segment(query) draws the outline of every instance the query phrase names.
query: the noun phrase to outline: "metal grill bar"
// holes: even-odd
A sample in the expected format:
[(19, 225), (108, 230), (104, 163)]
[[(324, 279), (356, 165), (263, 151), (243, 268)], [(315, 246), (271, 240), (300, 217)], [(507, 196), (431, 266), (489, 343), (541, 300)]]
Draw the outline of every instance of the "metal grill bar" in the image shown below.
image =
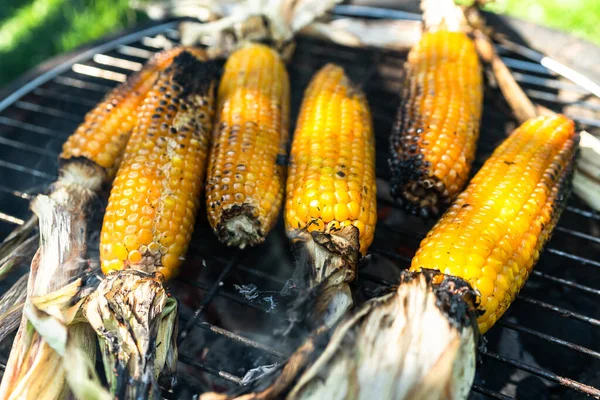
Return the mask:
[(50, 157), (57, 157), (58, 153), (54, 152), (41, 148), (29, 145), (25, 143), (13, 140), (7, 139), (1, 136), (0, 137), (0, 144), (17, 149), (23, 150), (43, 156)]
[(0, 116), (0, 124), (16, 128), (30, 131), (37, 134), (48, 136), (54, 138), (67, 139), (68, 135), (57, 131), (35, 125), (19, 121), (14, 120), (6, 117)]
[(593, 396), (597, 398), (600, 397), (600, 390), (571, 379), (557, 375), (549, 371), (506, 357), (502, 355), (484, 350), (479, 352), (482, 356), (491, 358), (501, 362), (546, 379), (560, 384), (586, 394)]
[(517, 295), (517, 299), (540, 307), (557, 313), (564, 317), (572, 318), (580, 321), (588, 323), (596, 327), (600, 327), (600, 320), (586, 316), (582, 314), (571, 311), (548, 303), (525, 296), (521, 295)]
[(508, 396), (498, 392), (487, 389), (481, 386), (475, 384), (475, 385), (471, 386), (473, 391), (494, 399), (505, 400), (516, 400), (514, 397)]
[(107, 93), (112, 87), (106, 85), (102, 85), (97, 83), (87, 82), (83, 80), (78, 79), (69, 77), (55, 77), (54, 82), (62, 85), (74, 87), (102, 93)]
[(180, 353), (179, 356), (179, 360), (186, 364), (219, 377), (234, 384), (238, 385), (242, 385), (242, 378), (221, 370), (216, 369), (204, 363), (202, 363), (192, 358)]
[(600, 359), (600, 353), (579, 345), (560, 339), (514, 323), (505, 319), (498, 321), (499, 325), (519, 332), (526, 333), (535, 337), (542, 339), (551, 343), (559, 345), (579, 352), (588, 355), (597, 359)]
[(81, 120), (80, 116), (51, 108), (23, 101), (19, 101), (14, 104), (18, 107), (25, 110), (32, 111), (48, 115), (54, 117), (66, 119), (76, 122), (82, 121)]
[(197, 326), (207, 331), (209, 331), (226, 338), (249, 347), (259, 350), (276, 358), (282, 360), (288, 358), (278, 351), (270, 347), (222, 328), (216, 326), (205, 322), (201, 322), (195, 326)]
[(97, 102), (88, 99), (83, 97), (64, 93), (58, 92), (51, 90), (40, 88), (36, 88), (33, 93), (40, 97), (51, 99), (56, 99), (86, 106), (90, 108), (96, 106)]
[(57, 176), (56, 174), (52, 175), (46, 173), (41, 171), (21, 166), (13, 163), (0, 160), (0, 167), (2, 167), (16, 171), (25, 173), (36, 177), (45, 179), (49, 182), (55, 180)]
[(600, 295), (600, 290), (589, 287), (584, 285), (548, 274), (541, 272), (537, 270), (534, 270), (530, 273), (534, 276), (542, 278), (559, 284), (590, 293), (596, 295)]
[(570, 206), (566, 206), (566, 211), (580, 215), (589, 218), (595, 219), (600, 221), (600, 214), (592, 210), (584, 210), (576, 207)]

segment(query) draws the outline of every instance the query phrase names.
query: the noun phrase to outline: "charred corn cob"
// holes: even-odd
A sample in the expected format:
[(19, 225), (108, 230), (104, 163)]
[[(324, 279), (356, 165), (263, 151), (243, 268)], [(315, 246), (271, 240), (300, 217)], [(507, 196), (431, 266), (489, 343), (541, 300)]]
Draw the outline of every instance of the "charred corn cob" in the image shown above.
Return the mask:
[[(66, 141), (59, 158), (60, 164), (59, 181), (65, 177), (71, 182), (76, 181), (83, 185), (98, 184), (93, 190), (99, 190), (103, 184), (111, 182), (118, 167), (122, 155), (136, 120), (136, 111), (156, 79), (160, 70), (164, 69), (183, 48), (176, 48), (156, 54), (139, 72), (128, 78), (126, 82), (109, 93), (104, 100), (86, 115), (83, 122)], [(8, 273), (14, 264), (12, 255), (22, 253), (23, 242), (37, 225), (37, 217), (33, 214), (30, 219), (10, 234), (0, 245), (0, 260), (5, 260), (6, 264), (0, 265), (0, 274)], [(99, 180), (89, 178), (81, 169), (81, 164), (87, 164), (83, 167), (93, 169), (92, 175), (98, 175)]]
[(288, 138), (289, 100), (289, 79), (284, 65), (278, 53), (265, 45), (249, 44), (234, 52), (226, 63), (218, 94), (217, 121), (211, 149), (207, 181), (206, 198), (209, 221), (220, 240), (228, 245), (243, 248), (261, 243), (276, 221), (283, 197), (284, 163)]
[(426, 217), (435, 216), (453, 201), (465, 185), (475, 153), (482, 107), (482, 82), (481, 69), (475, 48), (471, 40), (463, 32), (452, 32), (442, 29), (435, 32), (426, 32), (418, 43), (411, 49), (405, 66), (406, 76), (396, 123), (391, 134), (391, 157), (389, 161), (391, 172), (391, 194), (406, 206), (407, 211)]
[(570, 187), (574, 158), (578, 137), (574, 130), (574, 123), (562, 116), (534, 118), (523, 124), (494, 152), (465, 190), (424, 239), (412, 262), (411, 270), (434, 269), (447, 275), (464, 279), (478, 292), (480, 315), (478, 319), (479, 330), (484, 333), (501, 317), (525, 282), (550, 235), (563, 209)]
[[(159, 53), (152, 58), (141, 71), (129, 78), (126, 82), (115, 89), (97, 106), (85, 116), (84, 121), (67, 140), (64, 145), (60, 156), (61, 164), (82, 157), (93, 162), (107, 171), (107, 179), (113, 178), (132, 130), (136, 123), (137, 110), (157, 78), (160, 71), (166, 68), (183, 49), (179, 47)], [(188, 49), (188, 51), (199, 51)]]
[[(113, 395), (120, 392), (124, 398), (160, 398), (158, 379), (160, 374), (168, 381), (177, 364), (176, 333), (177, 304), (165, 291), (164, 282), (176, 274), (185, 254), (193, 229), (206, 167), (207, 156), (213, 123), (216, 67), (210, 62), (206, 62), (187, 51), (182, 51), (161, 74), (145, 99), (113, 185), (104, 219), (100, 241), (101, 267), (106, 276), (84, 305), (84, 314), (100, 339), (105, 369)], [(119, 378), (125, 372), (129, 379)]]
[(285, 222), (288, 236), (308, 250), (312, 261), (309, 286), (315, 286), (341, 272), (344, 282), (353, 281), (360, 253), (365, 254), (373, 239), (376, 217), (376, 195), (374, 138), (369, 108), (363, 93), (351, 83), (341, 67), (329, 63), (315, 75), (305, 93), (292, 145), (286, 192)]
[(186, 251), (192, 232), (204, 176), (213, 115), (213, 79), (197, 59), (187, 51), (175, 57), (173, 64), (164, 71), (148, 94), (138, 115), (138, 121), (127, 146), (123, 162), (115, 179), (104, 218), (100, 246), (103, 273), (129, 268), (162, 273), (167, 280), (176, 272)]

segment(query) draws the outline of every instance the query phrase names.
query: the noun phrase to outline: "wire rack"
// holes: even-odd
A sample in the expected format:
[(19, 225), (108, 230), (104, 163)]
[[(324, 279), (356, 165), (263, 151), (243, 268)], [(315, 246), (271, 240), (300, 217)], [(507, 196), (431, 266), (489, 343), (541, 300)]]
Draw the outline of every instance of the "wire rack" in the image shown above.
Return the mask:
[[(600, 292), (600, 216), (572, 197), (551, 241), (521, 293), (507, 313), (486, 336), (487, 349), (482, 351), (471, 398), (524, 399), (600, 397), (600, 310), (597, 306)], [(190, 334), (180, 338), (180, 363), (179, 382), (174, 391), (164, 393), (165, 398), (186, 398), (201, 391), (230, 389), (243, 384), (246, 372), (259, 366), (285, 362), (300, 339), (300, 335), (283, 338), (276, 333), (287, 324), (285, 311), (278, 307), (278, 294), (293, 273), (293, 262), (281, 222), (263, 245), (246, 251), (233, 251), (220, 246), (201, 215), (182, 275), (171, 284), (171, 290), (180, 302), (180, 330)], [(82, 52), (34, 78), (0, 101), (0, 239), (27, 218), (30, 199), (56, 178), (57, 158), (62, 144), (88, 111), (113, 87), (122, 82), (161, 47), (156, 35), (164, 35), (175, 41), (178, 37), (177, 20), (131, 33)], [(369, 263), (359, 271), (359, 279), (354, 288), (359, 298), (373, 297), (395, 283), (400, 271), (408, 266), (416, 248), (432, 224), (405, 214), (387, 197), (387, 178), (388, 136), (397, 106), (405, 54), (389, 51), (344, 48), (317, 40), (300, 37), (290, 66), (293, 118), (298, 109), (303, 91), (313, 73), (327, 61), (343, 65), (351, 77), (364, 86), (372, 109), (377, 140), (377, 171), (379, 191), (379, 221)], [(498, 51), (532, 99), (556, 111), (564, 111), (582, 126), (592, 132), (600, 126), (600, 105), (587, 97), (585, 91), (574, 85), (560, 80), (540, 64), (531, 62), (500, 46)], [(486, 93), (476, 170), (515, 124), (498, 91), (490, 89)], [(343, 6), (335, 9), (333, 14), (364, 18), (419, 19), (418, 15), (388, 10)]]

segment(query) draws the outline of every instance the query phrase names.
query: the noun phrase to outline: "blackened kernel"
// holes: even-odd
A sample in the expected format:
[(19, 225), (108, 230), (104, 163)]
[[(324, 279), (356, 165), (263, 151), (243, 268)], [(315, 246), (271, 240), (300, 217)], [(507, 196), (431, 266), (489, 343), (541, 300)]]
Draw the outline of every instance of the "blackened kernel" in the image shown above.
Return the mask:
[(167, 108), (170, 111), (176, 111), (176, 107), (174, 105), (170, 104), (169, 104)]
[(167, 101), (163, 100), (160, 100), (159, 104), (162, 106), (166, 106), (167, 105)]

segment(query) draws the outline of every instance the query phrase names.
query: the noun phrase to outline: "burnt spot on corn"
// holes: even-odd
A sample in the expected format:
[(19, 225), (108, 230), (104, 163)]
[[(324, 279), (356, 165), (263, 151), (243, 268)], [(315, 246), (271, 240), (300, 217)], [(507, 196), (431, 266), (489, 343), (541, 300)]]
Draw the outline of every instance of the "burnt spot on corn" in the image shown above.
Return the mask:
[[(235, 204), (223, 210), (221, 221), (216, 227), (215, 232), (220, 241), (226, 245), (243, 248), (246, 246), (253, 246), (263, 242), (265, 237), (265, 233), (262, 229), (259, 219), (257, 217), (257, 212), (256, 208), (248, 204), (241, 203), (241, 205)], [(217, 204), (212, 203), (216, 206), (220, 206), (220, 202)]]
[[(100, 249), (103, 273), (130, 267), (149, 272), (160, 272), (166, 280), (176, 274), (185, 254), (192, 233), (199, 200), (199, 194), (204, 178), (205, 166), (212, 127), (210, 120), (201, 123), (195, 116), (201, 112), (213, 115), (215, 66), (210, 62), (204, 62), (185, 51), (174, 58), (170, 69), (161, 72), (155, 85), (146, 98), (145, 107), (139, 111), (138, 121), (128, 142), (123, 161), (113, 185), (102, 228)], [(186, 89), (174, 83), (186, 80)], [(174, 113), (165, 113), (170, 106), (176, 107)], [(173, 128), (182, 134), (172, 135)], [(187, 104), (185, 111), (180, 108), (181, 104)], [(147, 117), (148, 113), (153, 114), (152, 118)]]
[[(132, 76), (124, 83), (109, 93), (102, 102), (85, 116), (84, 121), (64, 144), (60, 159), (65, 160), (83, 157), (88, 159), (105, 169), (107, 182), (113, 178), (117, 170), (130, 135), (137, 122), (137, 110), (156, 81), (160, 72), (168, 69), (174, 58), (185, 49), (180, 47), (156, 54), (140, 71)], [(187, 49), (202, 58), (205, 54), (199, 50)], [(157, 98), (156, 94), (147, 95), (153, 99)]]
[(401, 103), (390, 138), (391, 156), (389, 160), (391, 193), (410, 213), (427, 218), (438, 216), (458, 195), (466, 183), (474, 156), (476, 142), (479, 132), (482, 98), (482, 86), (481, 69), (475, 49), (471, 41), (464, 33), (439, 31), (432, 33), (425, 33), (420, 41), (410, 52), (406, 66), (406, 78), (403, 86)]
[[(422, 268), (418, 273), (407, 271), (403, 271), (400, 278), (400, 285), (406, 284), (417, 278), (420, 273), (425, 279), (427, 285), (431, 287), (436, 297), (436, 305), (444, 314), (452, 325), (460, 329), (461, 328), (474, 324), (481, 312), (478, 308), (478, 294), (468, 282), (461, 278), (441, 273), (438, 270)], [(478, 332), (478, 328), (473, 331)]]
[(508, 137), (495, 151), (422, 242), (412, 261), (411, 270), (433, 269), (468, 282), (477, 293), (479, 314), (477, 321), (480, 330), (483, 334), (499, 319), (512, 302), (531, 272), (551, 234), (564, 207), (570, 191), (576, 153), (577, 139), (573, 122), (562, 116), (534, 118), (526, 122)]

